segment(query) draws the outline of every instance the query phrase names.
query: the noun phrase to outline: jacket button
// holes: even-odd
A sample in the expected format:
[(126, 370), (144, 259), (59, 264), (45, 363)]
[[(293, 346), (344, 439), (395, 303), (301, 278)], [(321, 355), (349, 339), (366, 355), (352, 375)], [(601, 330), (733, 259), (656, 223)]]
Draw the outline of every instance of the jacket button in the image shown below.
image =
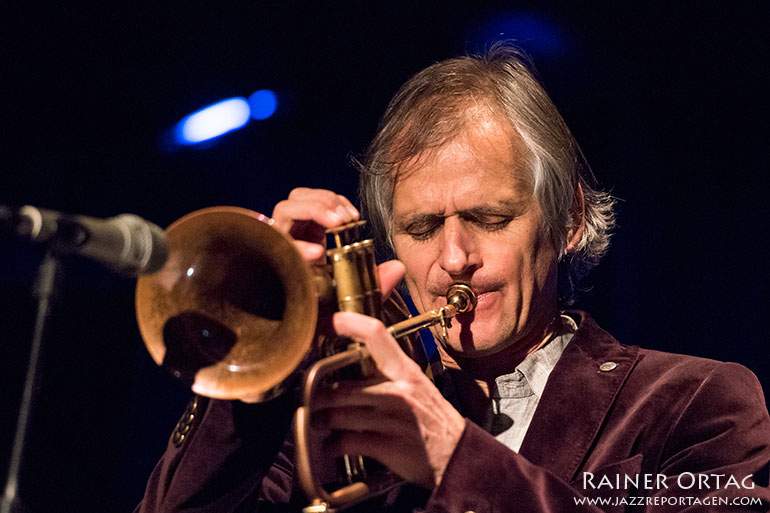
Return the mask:
[(599, 367), (599, 370), (603, 372), (608, 372), (614, 370), (617, 366), (618, 365), (614, 362), (610, 361), (602, 363)]
[(188, 405), (182, 417), (176, 425), (172, 438), (173, 443), (177, 447), (181, 447), (187, 435), (192, 428), (193, 423), (196, 416), (199, 402), (198, 401), (198, 396), (195, 396), (191, 402)]

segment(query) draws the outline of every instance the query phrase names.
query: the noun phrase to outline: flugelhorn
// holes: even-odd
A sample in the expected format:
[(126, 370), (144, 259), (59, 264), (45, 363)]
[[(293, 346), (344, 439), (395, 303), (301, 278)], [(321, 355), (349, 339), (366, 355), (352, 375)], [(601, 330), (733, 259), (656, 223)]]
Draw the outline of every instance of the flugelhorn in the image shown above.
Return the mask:
[(365, 221), (358, 221), (327, 231), (331, 240), (325, 267), (309, 265), (295, 248), (289, 237), (271, 227), (269, 218), (249, 210), (235, 207), (213, 207), (192, 212), (172, 224), (166, 231), (170, 255), (163, 270), (138, 279), (136, 294), (136, 313), (141, 335), (154, 361), (190, 384), (195, 393), (214, 398), (266, 401), (300, 384), (303, 403), (296, 415), (297, 469), (304, 490), (313, 502), (307, 511), (323, 511), (356, 502), (382, 488), (358, 479), (365, 474), (356, 457), (346, 458), (347, 483), (329, 492), (311, 462), (310, 409), (314, 392), (321, 382), (337, 379), (339, 369), (356, 365), (365, 377), (372, 365), (364, 345), (340, 339), (318, 328), (318, 319), (337, 311), (353, 311), (382, 319), (405, 351), (429, 372), (425, 355), (416, 330), (437, 324), (445, 331), (454, 315), (474, 309), (477, 297), (468, 285), (457, 283), (449, 288), (446, 305), (413, 318), (397, 293), (383, 303), (376, 270), (373, 240), (361, 238), (359, 231)]

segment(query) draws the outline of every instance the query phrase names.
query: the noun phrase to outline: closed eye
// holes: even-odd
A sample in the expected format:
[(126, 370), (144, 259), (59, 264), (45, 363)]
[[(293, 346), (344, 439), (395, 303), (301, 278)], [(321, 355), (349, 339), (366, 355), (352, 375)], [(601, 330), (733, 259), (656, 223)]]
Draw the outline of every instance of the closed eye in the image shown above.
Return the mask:
[(443, 216), (434, 216), (421, 216), (406, 225), (403, 230), (406, 233), (413, 239), (418, 241), (427, 240), (434, 236), (438, 230), (443, 224)]
[[(495, 232), (505, 229), (512, 221), (525, 212), (529, 202), (511, 200), (492, 205), (481, 205), (465, 210), (461, 210), (452, 215), (457, 215), (463, 223), (480, 230), (487, 232)], [(395, 229), (396, 233), (408, 234), (415, 241), (428, 241), (439, 232), (448, 216), (442, 213), (434, 213), (432, 214), (418, 214), (411, 217), (397, 219)]]
[(473, 214), (463, 214), (462, 219), (467, 222), (471, 223), (475, 226), (489, 232), (492, 232), (504, 229), (513, 220), (513, 216), (508, 215), (486, 214), (479, 215)]

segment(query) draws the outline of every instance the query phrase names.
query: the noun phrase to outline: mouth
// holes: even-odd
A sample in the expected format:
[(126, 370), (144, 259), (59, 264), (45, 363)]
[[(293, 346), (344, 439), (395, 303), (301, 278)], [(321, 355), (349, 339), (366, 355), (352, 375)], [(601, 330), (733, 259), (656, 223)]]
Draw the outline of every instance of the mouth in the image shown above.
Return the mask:
[[(497, 288), (475, 288), (477, 303), (474, 311), (486, 308), (492, 304), (500, 294), (500, 290)], [(446, 305), (446, 297), (442, 294), (435, 294), (434, 306), (441, 307)]]
[(475, 307), (472, 311), (458, 314), (454, 319), (465, 329), (475, 322), (484, 322), (490, 318), (486, 314), (495, 308), (499, 301), (501, 294), (498, 290), (492, 290), (477, 293), (477, 302)]
[(494, 290), (490, 291), (489, 291), (477, 293), (477, 300), (478, 304), (481, 304), (490, 301), (498, 291)]
[(502, 296), (501, 292), (498, 290), (489, 290), (477, 293), (477, 301), (476, 305), (474, 309), (471, 313), (476, 312), (483, 312), (489, 309), (494, 307), (499, 301)]

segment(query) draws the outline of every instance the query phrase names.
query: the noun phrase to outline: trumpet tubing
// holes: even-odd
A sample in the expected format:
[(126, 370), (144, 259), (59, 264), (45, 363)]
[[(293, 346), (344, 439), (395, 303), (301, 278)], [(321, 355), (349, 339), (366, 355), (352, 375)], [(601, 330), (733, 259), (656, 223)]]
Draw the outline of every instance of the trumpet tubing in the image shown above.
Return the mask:
[(326, 268), (312, 267), (300, 256), (289, 237), (272, 228), (266, 217), (249, 210), (235, 207), (214, 207), (192, 212), (172, 224), (166, 231), (169, 248), (168, 262), (159, 272), (138, 279), (136, 294), (137, 321), (145, 344), (154, 361), (191, 385), (196, 393), (218, 399), (268, 400), (295, 386), (303, 374), (303, 404), (296, 414), (297, 468), (303, 488), (316, 507), (348, 505), (376, 492), (393, 479), (375, 478), (371, 483), (354, 481), (366, 474), (357, 455), (345, 458), (348, 482), (330, 493), (314, 468), (310, 438), (310, 408), (316, 388), (324, 381), (337, 379), (341, 368), (355, 366), (362, 377), (374, 368), (365, 346), (336, 338), (333, 333), (324, 333), (317, 325), (317, 317), (337, 311), (351, 311), (381, 318), (403, 349), (429, 373), (430, 369), (417, 330), (438, 324), (445, 334), (454, 315), (474, 309), (477, 296), (467, 284), (457, 283), (448, 288), (447, 305), (411, 318), (406, 306), (396, 292), (384, 302), (378, 279), (372, 239), (362, 240), (359, 232), (364, 220), (327, 230), (331, 240)]

